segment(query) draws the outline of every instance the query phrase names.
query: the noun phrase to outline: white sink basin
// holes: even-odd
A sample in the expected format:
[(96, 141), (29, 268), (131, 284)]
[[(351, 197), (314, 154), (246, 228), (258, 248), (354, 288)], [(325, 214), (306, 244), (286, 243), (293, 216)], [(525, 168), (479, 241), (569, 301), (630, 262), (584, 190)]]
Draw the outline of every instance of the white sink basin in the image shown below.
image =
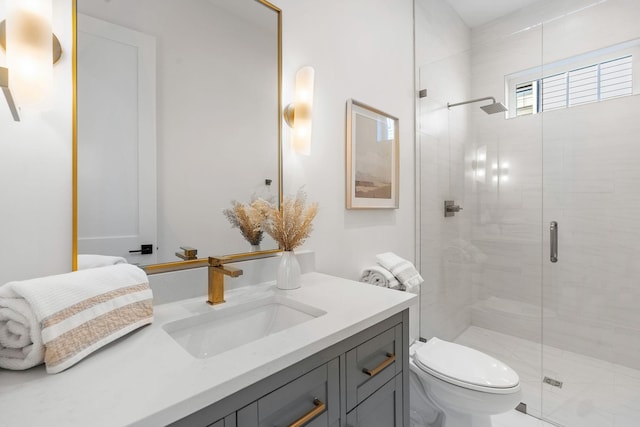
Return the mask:
[(273, 296), (229, 307), (217, 306), (209, 312), (168, 323), (162, 327), (172, 338), (192, 355), (197, 358), (207, 358), (300, 324), (326, 314), (326, 312), (316, 308), (287, 298), (283, 296)]

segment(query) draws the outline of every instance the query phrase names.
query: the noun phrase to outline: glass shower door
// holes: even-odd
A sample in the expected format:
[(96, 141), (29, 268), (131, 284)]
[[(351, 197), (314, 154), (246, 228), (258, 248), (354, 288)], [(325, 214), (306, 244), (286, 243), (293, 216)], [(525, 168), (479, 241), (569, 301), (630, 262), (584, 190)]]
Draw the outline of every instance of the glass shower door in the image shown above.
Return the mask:
[[(471, 278), (473, 266), (464, 248), (470, 234), (470, 216), (466, 213), (471, 211), (470, 200), (465, 197), (465, 169), (466, 159), (465, 145), (468, 129), (464, 109), (452, 112), (447, 109), (447, 102), (452, 101), (449, 97), (454, 95), (443, 89), (449, 83), (462, 93), (469, 88), (456, 86), (460, 79), (455, 73), (465, 73), (464, 63), (468, 61), (468, 51), (434, 61), (419, 70), (419, 85), (427, 90), (427, 95), (417, 100), (416, 177), (418, 190), (420, 242), (418, 264), (426, 282), (421, 288), (420, 335), (425, 338), (437, 337), (451, 341), (466, 330), (471, 324)], [(445, 217), (445, 200), (460, 208), (458, 213)]]
[[(543, 25), (543, 61), (545, 65), (542, 77), (543, 159), (543, 306), (550, 316), (543, 316), (543, 363), (542, 414), (545, 419), (567, 427), (615, 427), (640, 425), (640, 211), (640, 119), (640, 98), (637, 94), (640, 52), (638, 48), (640, 4), (621, 0), (602, 1), (573, 1), (555, 10), (555, 19), (547, 19)], [(557, 235), (557, 260), (553, 259), (554, 253), (553, 242)], [(562, 82), (552, 94), (552, 80)]]

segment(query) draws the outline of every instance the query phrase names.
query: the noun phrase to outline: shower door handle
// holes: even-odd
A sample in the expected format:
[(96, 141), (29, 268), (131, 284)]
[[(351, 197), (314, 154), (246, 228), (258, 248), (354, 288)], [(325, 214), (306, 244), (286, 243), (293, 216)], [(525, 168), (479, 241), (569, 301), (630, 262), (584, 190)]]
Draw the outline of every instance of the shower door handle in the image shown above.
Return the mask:
[(555, 263), (558, 261), (558, 224), (555, 220), (550, 223), (550, 262)]

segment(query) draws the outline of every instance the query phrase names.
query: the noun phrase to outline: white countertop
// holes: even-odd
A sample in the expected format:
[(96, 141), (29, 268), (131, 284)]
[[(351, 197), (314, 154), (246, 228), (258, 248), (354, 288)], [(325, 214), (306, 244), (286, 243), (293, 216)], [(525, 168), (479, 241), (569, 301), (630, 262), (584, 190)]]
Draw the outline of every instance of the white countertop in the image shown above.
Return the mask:
[[(66, 371), (54, 375), (46, 374), (43, 365), (27, 371), (9, 371), (0, 369), (0, 426), (151, 426), (155, 427), (173, 422), (242, 389), (375, 324), (409, 307), (417, 296), (318, 273), (302, 275), (302, 288), (290, 291), (276, 290), (273, 282), (231, 290), (225, 295), (226, 303), (215, 307), (208, 306), (203, 297), (155, 306), (154, 323), (135, 332), (98, 351)], [(326, 314), (256, 341), (206, 359), (196, 359), (175, 342), (162, 328), (164, 324), (208, 310), (222, 310), (244, 301), (272, 293), (276, 293), (323, 310)]]

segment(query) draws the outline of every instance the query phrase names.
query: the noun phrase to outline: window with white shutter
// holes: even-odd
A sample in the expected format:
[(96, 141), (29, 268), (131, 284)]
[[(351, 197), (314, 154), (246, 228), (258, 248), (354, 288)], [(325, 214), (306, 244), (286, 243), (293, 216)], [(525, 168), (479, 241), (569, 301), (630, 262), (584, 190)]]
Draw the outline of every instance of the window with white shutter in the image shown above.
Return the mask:
[(633, 95), (633, 55), (627, 55), (620, 57), (568, 70), (537, 79), (522, 82), (509, 85), (512, 91), (513, 101), (510, 110), (515, 107), (515, 113), (511, 111), (510, 116), (520, 116), (555, 110), (625, 96)]

